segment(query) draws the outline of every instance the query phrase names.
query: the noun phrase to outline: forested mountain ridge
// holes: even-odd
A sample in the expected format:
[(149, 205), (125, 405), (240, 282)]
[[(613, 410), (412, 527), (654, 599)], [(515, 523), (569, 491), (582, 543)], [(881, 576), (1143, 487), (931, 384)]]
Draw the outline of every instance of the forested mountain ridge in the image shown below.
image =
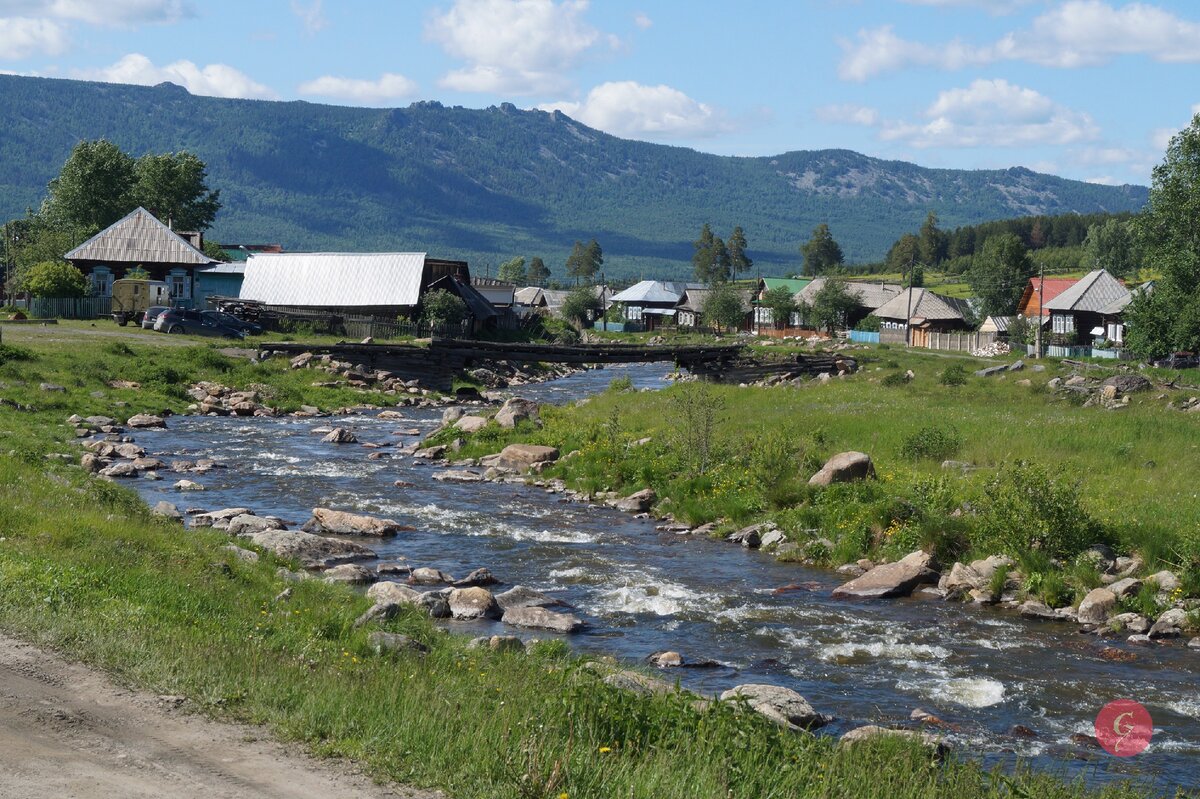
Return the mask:
[(897, 236), (918, 226), (931, 209), (946, 227), (1030, 214), (1137, 211), (1146, 201), (1145, 187), (1093, 185), (1018, 169), (979, 171), (930, 169), (841, 150), (793, 152), (771, 157), (723, 157), (681, 148), (621, 139), (590, 128), (559, 113), (520, 110), (510, 104), (479, 110), (422, 102), (398, 110), (200, 97), (172, 84), (146, 87), (0, 75), (3, 133), (0, 137), (0, 216), (11, 220), (42, 201), (46, 186), (78, 141), (104, 137), (134, 155), (188, 149), (208, 162), (210, 187), (220, 189), (224, 206), (209, 236), (225, 241), (282, 243), (287, 249), (365, 250), (412, 249), (494, 265), (514, 255), (543, 256), (556, 278), (575, 240), (599, 239), (609, 276), (683, 276), (691, 273), (692, 242), (705, 221), (721, 236), (739, 224), (745, 229), (757, 273), (776, 274), (799, 269), (798, 249), (817, 223), (826, 221), (851, 262), (880, 259)]

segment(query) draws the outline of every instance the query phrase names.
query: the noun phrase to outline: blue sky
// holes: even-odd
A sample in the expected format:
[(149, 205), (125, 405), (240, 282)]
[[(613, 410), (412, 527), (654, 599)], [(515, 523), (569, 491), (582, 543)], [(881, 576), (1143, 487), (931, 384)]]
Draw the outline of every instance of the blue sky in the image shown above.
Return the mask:
[(1147, 183), (1170, 137), (1200, 111), (1200, 3), (1182, 0), (1132, 3), (1115, 0), (757, 0), (753, 2), (618, 0), (324, 0), (0, 0), (0, 71), (145, 84), (171, 80), (198, 94), (388, 107), (428, 99), (476, 108), (508, 101), (525, 108), (555, 108), (616, 135), (735, 155), (769, 155), (797, 149), (847, 148), (884, 158), (955, 168), (1022, 167), (1102, 183)]

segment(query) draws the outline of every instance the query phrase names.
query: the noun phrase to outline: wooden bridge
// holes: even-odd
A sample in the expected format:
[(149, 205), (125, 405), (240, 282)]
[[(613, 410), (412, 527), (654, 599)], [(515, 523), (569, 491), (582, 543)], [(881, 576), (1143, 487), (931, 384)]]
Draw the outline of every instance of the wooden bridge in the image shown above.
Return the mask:
[(568, 345), (547, 343), (501, 342), (443, 338), (435, 338), (428, 347), (406, 344), (342, 343), (324, 345), (296, 343), (272, 343), (264, 345), (263, 349), (292, 355), (308, 352), (318, 355), (328, 354), (337, 360), (389, 371), (406, 380), (417, 379), (430, 386), (448, 390), (454, 378), (464, 371), (500, 361), (523, 363), (606, 364), (668, 362), (698, 374), (717, 375), (728, 365), (740, 359), (746, 344), (648, 345), (608, 343)]

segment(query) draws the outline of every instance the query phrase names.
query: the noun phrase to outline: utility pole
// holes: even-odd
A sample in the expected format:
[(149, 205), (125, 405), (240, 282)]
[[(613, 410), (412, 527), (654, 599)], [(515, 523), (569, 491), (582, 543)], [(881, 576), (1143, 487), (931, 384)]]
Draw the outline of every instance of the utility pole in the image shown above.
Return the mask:
[(1039, 263), (1038, 313), (1035, 331), (1035, 358), (1042, 358), (1042, 324), (1044, 293), (1044, 263)]
[[(908, 294), (907, 299), (907, 307), (905, 323), (905, 343), (906, 347), (911, 346), (911, 321), (912, 299), (912, 287), (910, 284), (907, 289)], [(911, 259), (908, 272), (910, 279), (915, 267), (915, 254)], [(904, 275), (902, 274), (901, 286), (904, 287)]]
[(600, 274), (600, 310), (602, 321), (602, 330), (607, 333), (607, 311), (606, 302), (607, 286), (604, 273)]

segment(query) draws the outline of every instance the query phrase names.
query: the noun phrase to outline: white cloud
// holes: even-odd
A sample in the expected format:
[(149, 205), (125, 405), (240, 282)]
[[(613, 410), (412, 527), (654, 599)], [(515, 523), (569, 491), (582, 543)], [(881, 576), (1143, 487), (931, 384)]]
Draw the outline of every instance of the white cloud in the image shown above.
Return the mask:
[(543, 110), (558, 110), (590, 126), (619, 136), (661, 139), (708, 137), (731, 130), (732, 126), (720, 111), (706, 104), (698, 102), (677, 89), (665, 85), (649, 86), (630, 81), (604, 83), (593, 88), (583, 102), (565, 102), (538, 106)]
[(1034, 90), (1014, 85), (1002, 79), (980, 80), (971, 83), (969, 87), (943, 91), (925, 112), (924, 122), (886, 121), (879, 134), (883, 140), (900, 141), (917, 148), (948, 147), (957, 148), (1071, 144), (1096, 139), (1099, 130), (1089, 115), (1062, 106)]
[(418, 90), (417, 83), (402, 75), (393, 73), (384, 73), (378, 80), (355, 79), (333, 76), (324, 76), (302, 84), (297, 88), (300, 94), (337, 98), (367, 104), (394, 100), (415, 95)]
[(643, 12), (637, 12), (634, 17), (634, 21), (637, 27), (644, 30), (653, 26), (653, 20), (648, 15)]
[(1178, 134), (1181, 130), (1173, 128), (1158, 128), (1153, 131), (1151, 135), (1151, 143), (1154, 148), (1159, 151), (1164, 151), (1168, 148), (1171, 138)]
[(296, 0), (292, 0), (290, 5), (292, 13), (297, 16), (308, 34), (315, 34), (328, 26), (328, 22), (323, 13), (323, 0), (314, 0), (307, 6)]
[(448, 11), (432, 16), (426, 27), (426, 37), (440, 45), (449, 54), (466, 62), (466, 66), (445, 75), (440, 82), (443, 87), (457, 91), (514, 94), (562, 91), (568, 86), (564, 73), (578, 63), (585, 53), (601, 40), (600, 33), (582, 20), (588, 6), (587, 0), (456, 0)]
[(838, 124), (851, 124), (871, 127), (880, 123), (880, 116), (877, 110), (864, 106), (852, 104), (840, 104), (820, 107), (815, 110), (816, 117), (822, 122)]
[(1101, 185), (1114, 186), (1123, 183), (1108, 175), (1087, 178), (1085, 178), (1085, 182)]
[(140, 23), (173, 23), (194, 13), (191, 3), (183, 0), (74, 0), (0, 0), (0, 13), (54, 19), (78, 21), (96, 25), (113, 26), (133, 25)]
[(902, 39), (894, 34), (890, 26), (859, 31), (856, 42), (841, 41), (844, 55), (838, 69), (842, 79), (862, 81), (883, 73), (911, 66), (925, 66), (950, 70), (1008, 60), (1024, 61), (1045, 66), (1072, 68), (1104, 64), (1121, 55), (1145, 55), (1161, 62), (1200, 62), (1200, 23), (1186, 20), (1153, 5), (1133, 3), (1117, 8), (1101, 0), (1071, 0), (1035, 18), (1029, 29), (1007, 34), (991, 44), (980, 46), (966, 44), (959, 40), (933, 45)]
[(14, 18), (0, 18), (0, 59), (11, 60), (19, 60), (35, 54), (58, 55), (67, 49), (68, 38), (65, 29), (51, 20), (16, 17)]
[(160, 67), (155, 65), (145, 55), (134, 53), (125, 56), (109, 67), (98, 69), (72, 71), (72, 77), (106, 82), (145, 85), (154, 85), (166, 81), (181, 85), (194, 94), (209, 96), (233, 98), (256, 98), (271, 99), (278, 95), (268, 87), (256, 82), (235, 68), (224, 64), (212, 64), (201, 67), (190, 61), (182, 60)]

